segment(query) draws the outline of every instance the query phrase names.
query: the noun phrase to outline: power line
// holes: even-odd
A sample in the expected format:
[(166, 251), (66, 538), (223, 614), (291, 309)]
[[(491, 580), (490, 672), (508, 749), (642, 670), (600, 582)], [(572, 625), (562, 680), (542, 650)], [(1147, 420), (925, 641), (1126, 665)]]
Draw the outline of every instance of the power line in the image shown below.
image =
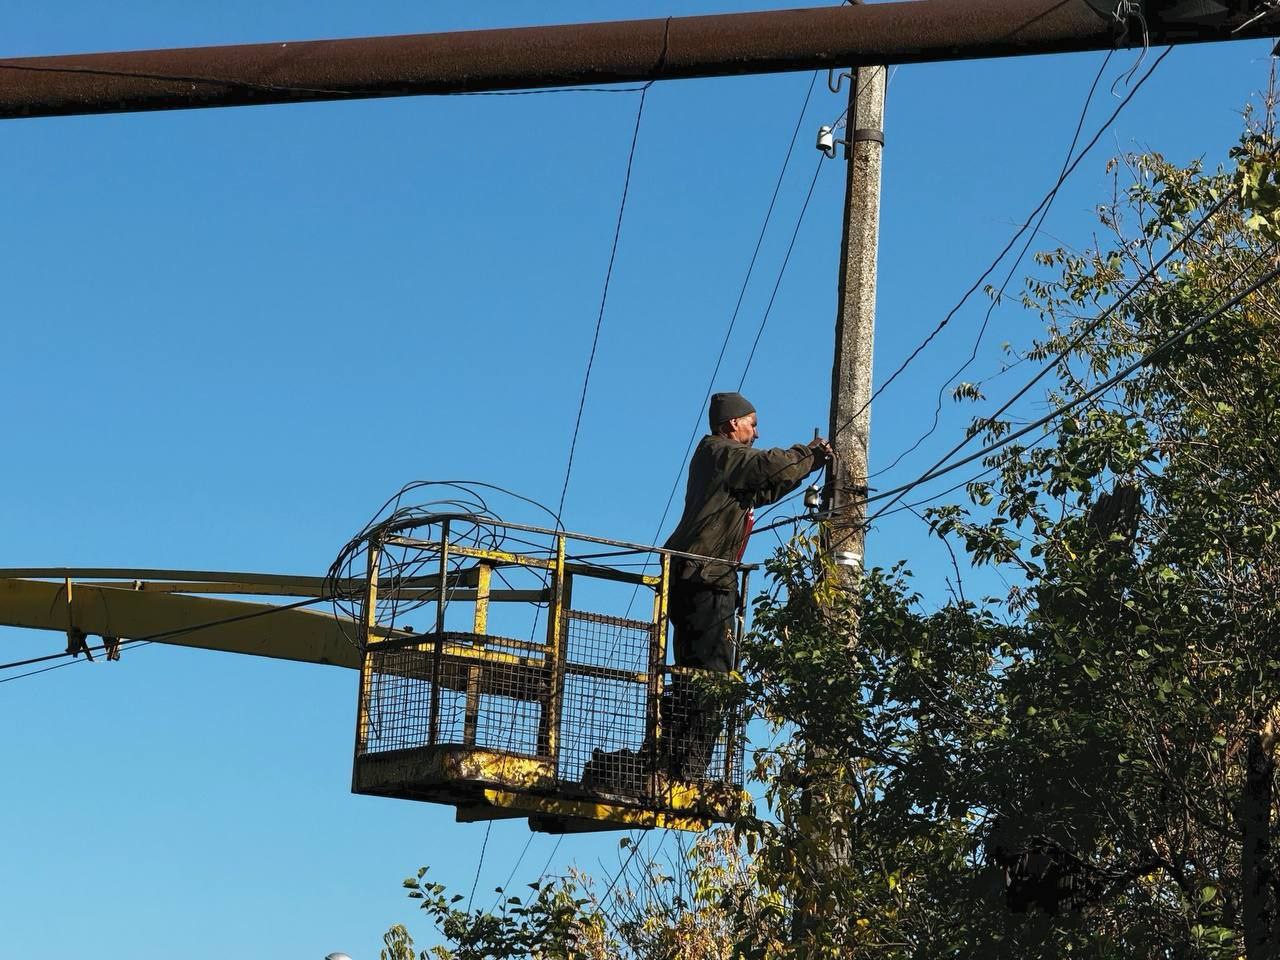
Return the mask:
[(1027, 233), (1026, 240), (1010, 267), (1004, 279), (986, 311), (968, 359), (939, 387), (932, 424), (916, 441), (889, 464), (876, 473), (881, 474), (891, 470), (935, 432), (939, 424), (945, 390), (975, 359), (993, 313), (1018, 268), (1052, 208), (1055, 199), (1064, 181), (1083, 129), (1094, 95), (1115, 51), (1108, 51), (1090, 86), (1055, 185), (1048, 194), (1048, 201), (1039, 212), (1034, 228)]
[(493, 823), (490, 819), (487, 823), (481, 850), (478, 860), (474, 878), (467, 904), (467, 912), (470, 913), (479, 879)]
[(652, 82), (640, 87), (640, 97), (627, 161), (623, 187), (599, 308), (572, 435), (564, 481), (556, 513), (558, 521), (562, 515), (571, 475), (576, 445), (606, 306), (610, 283), (618, 247), (638, 138), (648, 90)]
[[(1060, 405), (1044, 416), (1004, 436), (971, 455), (944, 466), (942, 461), (912, 481), (865, 498), (861, 503), (866, 504), (889, 499), (889, 503), (866, 519), (867, 524), (884, 516), (907, 492), (996, 451), (1028, 433), (1053, 421), (1083, 403), (1101, 394), (1240, 303), (1243, 299), (1280, 277), (1280, 266), (1276, 266), (1207, 315), (1171, 335), (1115, 374), (1074, 398)], [(1248, 269), (1278, 248), (1272, 244), (1216, 292), (1223, 293), (1234, 282), (1243, 278)], [(753, 530), (752, 536), (804, 518), (800, 516), (787, 518)], [(1035, 379), (1043, 375), (1043, 370)]]
[(529, 831), (526, 841), (521, 851), (511, 869), (502, 887), (500, 892), (490, 908), (490, 912), (498, 906), (501, 901), (502, 897), (506, 894), (515, 874), (526, 855), (536, 834), (532, 831)]
[[(988, 425), (1006, 411), (1077, 348), (1097, 327), (1111, 316), (1147, 282), (1153, 279), (1161, 268), (1213, 217), (1232, 199), (1232, 194), (1226, 192), (1159, 258), (1149, 267), (1105, 310), (1091, 321), (1071, 342), (1056, 353), (1039, 371), (994, 412), (983, 418)], [(969, 430), (958, 443), (925, 472), (927, 474), (942, 465), (977, 435), (977, 430)], [(761, 513), (761, 517), (802, 493), (798, 490)], [(761, 533), (792, 521), (788, 519), (769, 526), (757, 528)], [(885, 516), (889, 511), (880, 511), (876, 516)]]
[(864, 504), (892, 497), (888, 505), (867, 518), (869, 522), (880, 516), (909, 490), (977, 460), (1061, 416), (1120, 382), (1170, 348), (1198, 331), (1228, 310), (1239, 304), (1243, 299), (1280, 276), (1280, 266), (1276, 266), (1215, 310), (1170, 336), (1133, 362), (1087, 391), (1062, 404), (1046, 415), (1004, 436), (971, 455), (948, 465), (934, 468), (911, 482), (867, 498)]
[(806, 196), (798, 217), (769, 300), (762, 318), (738, 384), (738, 390), (741, 390), (751, 365), (755, 352), (768, 321), (806, 213), (826, 157), (820, 157), (811, 180)]
[(888, 378), (854, 414), (834, 431), (833, 438), (849, 426), (884, 390), (888, 388), (938, 335), (1004, 258), (1031, 225), (1034, 219), (1052, 200), (1063, 183), (1074, 171), (1159, 65), (1172, 50), (1172, 46), (1165, 49), (1135, 85), (1060, 176), (1054, 185), (1040, 202), (1031, 212), (1022, 226), (1010, 239), (1003, 249), (955, 305)]
[[(555, 514), (557, 526), (562, 527), (563, 511), (571, 476), (577, 442), (607, 302), (609, 289), (619, 244), (637, 146), (648, 91), (653, 81), (632, 89), (640, 94), (625, 170), (623, 187), (602, 292), (573, 429), (561, 493)], [(492, 823), (490, 820), (485, 833), (468, 904), (470, 911), (485, 856)], [(543, 875), (560, 846), (558, 840), (543, 869)], [(512, 871), (512, 876), (524, 855), (523, 850)], [(530, 632), (537, 630), (537, 614)]]
[[(250, 620), (327, 601), (332, 598), (324, 595), (280, 606), (170, 630), (121, 641), (136, 646), (156, 642), (162, 642), (218, 626)], [(73, 659), (67, 662), (27, 673), (0, 679), (0, 683), (9, 682), (71, 665), (77, 661)], [(75, 656), (74, 652), (51, 655), (54, 657)], [(22, 665), (21, 663), (2, 665), (0, 669)]]
[(816, 70), (812, 75), (780, 170), (733, 310), (726, 329), (714, 367), (708, 381), (708, 385), (697, 415), (653, 538), (655, 544), (660, 536), (684, 472), (684, 467), (700, 431), (702, 422), (702, 412), (706, 407), (712, 393), (733, 331), (785, 178), (818, 75)]
[[(0, 683), (5, 683), (41, 674), (73, 665), (78, 662), (90, 662), (87, 660), (82, 661), (74, 659), (65, 662), (56, 664), (36, 670), (1, 679)], [(68, 654), (58, 654), (52, 656), (57, 657), (69, 656)]]
[(638, 831), (631, 836), (631, 853), (614, 876), (604, 893), (598, 900), (602, 917), (609, 923), (621, 937), (621, 932), (604, 908), (609, 897), (612, 893), (618, 882), (634, 859), (640, 848), (640, 844), (637, 838)]
[[(986, 424), (991, 424), (1021, 398), (1037, 383), (1079, 347), (1099, 326), (1116, 312), (1145, 283), (1154, 278), (1161, 267), (1176, 253), (1213, 217), (1232, 199), (1232, 194), (1226, 193), (1194, 224), (1179, 239), (1170, 249), (1129, 286), (1122, 295), (1060, 350), (1028, 381), (996, 411), (983, 419)], [(942, 465), (966, 445), (977, 432), (970, 431), (925, 473)]]
[[(75, 657), (77, 652), (67, 651), (53, 654), (0, 664), (0, 671), (16, 668), (68, 657)], [(105, 643), (101, 645), (87, 648), (91, 652), (107, 651), (108, 647)], [(120, 645), (138, 642), (131, 640), (123, 640)]]
[(555, 856), (559, 849), (564, 838), (565, 834), (560, 834), (557, 838), (556, 842), (547, 858), (541, 871), (539, 873), (538, 880), (539, 884), (545, 876)]
[[(801, 209), (769, 301), (759, 326), (738, 385), (738, 390), (741, 390), (774, 303), (806, 212), (814, 191), (818, 177), (822, 169), (823, 159), (820, 159), (810, 183), (806, 197)], [(794, 494), (774, 504), (760, 516), (766, 515), (780, 504), (791, 498)]]

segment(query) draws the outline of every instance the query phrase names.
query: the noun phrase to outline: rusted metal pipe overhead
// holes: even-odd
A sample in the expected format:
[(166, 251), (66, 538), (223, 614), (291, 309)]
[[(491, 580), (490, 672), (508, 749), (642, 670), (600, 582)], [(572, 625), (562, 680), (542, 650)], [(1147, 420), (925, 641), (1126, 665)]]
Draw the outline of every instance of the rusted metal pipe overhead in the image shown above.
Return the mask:
[[(1141, 44), (1141, 30), (1124, 31), (1107, 12), (1107, 0), (918, 0), (822, 8), (400, 36), (42, 57), (0, 60), (0, 118), (13, 118), (490, 91), (780, 72), (863, 65), (913, 63), (1103, 49)], [(1152, 45), (1266, 37), (1273, 29), (1271, 14), (1250, 20), (1247, 0), (1226, 0), (1232, 11), (1213, 0), (1148, 0), (1144, 7)]]

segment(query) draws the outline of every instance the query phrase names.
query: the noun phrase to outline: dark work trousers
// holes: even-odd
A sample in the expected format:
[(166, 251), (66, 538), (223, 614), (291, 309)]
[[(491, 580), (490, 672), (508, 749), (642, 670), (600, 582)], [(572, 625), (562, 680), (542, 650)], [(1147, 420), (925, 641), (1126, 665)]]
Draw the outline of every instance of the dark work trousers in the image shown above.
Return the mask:
[[(674, 666), (725, 674), (733, 670), (737, 598), (735, 589), (717, 589), (676, 579), (670, 587), (668, 613), (674, 632)], [(723, 708), (700, 683), (697, 676), (676, 672), (664, 693), (662, 707), (663, 744), (662, 757), (668, 772), (679, 779), (695, 779), (705, 776), (715, 745), (723, 727)], [(724, 775), (713, 771), (711, 775), (718, 779)]]

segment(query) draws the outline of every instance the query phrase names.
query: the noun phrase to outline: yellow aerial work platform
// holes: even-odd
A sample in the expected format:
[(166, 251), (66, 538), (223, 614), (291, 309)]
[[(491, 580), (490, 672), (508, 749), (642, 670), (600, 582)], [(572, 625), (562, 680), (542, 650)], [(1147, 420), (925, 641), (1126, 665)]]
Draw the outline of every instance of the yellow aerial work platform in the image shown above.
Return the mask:
[[(327, 577), (209, 571), (102, 568), (0, 568), (0, 624), (66, 633), (68, 655), (101, 653), (110, 661), (138, 644), (155, 642), (358, 669), (360, 673), (353, 788), (358, 793), (452, 804), (460, 821), (527, 816), (532, 828), (552, 832), (650, 827), (696, 830), (733, 817), (742, 807), (744, 718), (708, 694), (699, 672), (666, 665), (667, 599), (673, 559), (687, 555), (631, 543), (500, 521), (487, 514), (455, 513), (392, 518), (369, 527), (347, 545)], [(751, 565), (735, 565), (743, 598)], [(732, 627), (741, 640), (742, 609)], [(332, 613), (310, 608), (330, 603)]]
[[(461, 821), (527, 816), (533, 829), (552, 832), (649, 827), (695, 830), (735, 817), (742, 805), (743, 719), (738, 711), (725, 708), (696, 673), (666, 664), (667, 594), (673, 551), (462, 514), (418, 518), (371, 532), (364, 545), (364, 595), (348, 597), (360, 629), (361, 668), (353, 780), (354, 792), (453, 804)], [(498, 603), (521, 603), (523, 616), (499, 623)], [(534, 632), (516, 634), (515, 624), (528, 631), (530, 600), (541, 605)], [(406, 624), (415, 615), (435, 615), (430, 630)], [(741, 598), (746, 596), (749, 565), (737, 565)], [(657, 556), (657, 573), (645, 572), (639, 558)], [(608, 611), (581, 609), (605, 603), (611, 592), (600, 585), (614, 585)], [(512, 587), (521, 576), (533, 589)], [(733, 628), (741, 637), (741, 610)]]

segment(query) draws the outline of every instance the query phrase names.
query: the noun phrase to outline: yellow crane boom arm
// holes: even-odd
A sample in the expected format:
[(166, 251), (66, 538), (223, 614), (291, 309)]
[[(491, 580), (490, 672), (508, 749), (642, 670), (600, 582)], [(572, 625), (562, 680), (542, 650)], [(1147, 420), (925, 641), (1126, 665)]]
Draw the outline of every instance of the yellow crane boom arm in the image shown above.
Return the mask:
[[(359, 635), (355, 622), (341, 622), (330, 612), (188, 594), (195, 593), (242, 593), (318, 597), (321, 578), (295, 577), (255, 574), (221, 574), (191, 571), (64, 569), (0, 571), (0, 625), (157, 642), (302, 662), (359, 668), (359, 652), (348, 638)], [(85, 582), (92, 577), (119, 578), (119, 583)], [(22, 576), (62, 576), (62, 582), (26, 578)], [(144, 577), (158, 574), (165, 579), (156, 583)]]

